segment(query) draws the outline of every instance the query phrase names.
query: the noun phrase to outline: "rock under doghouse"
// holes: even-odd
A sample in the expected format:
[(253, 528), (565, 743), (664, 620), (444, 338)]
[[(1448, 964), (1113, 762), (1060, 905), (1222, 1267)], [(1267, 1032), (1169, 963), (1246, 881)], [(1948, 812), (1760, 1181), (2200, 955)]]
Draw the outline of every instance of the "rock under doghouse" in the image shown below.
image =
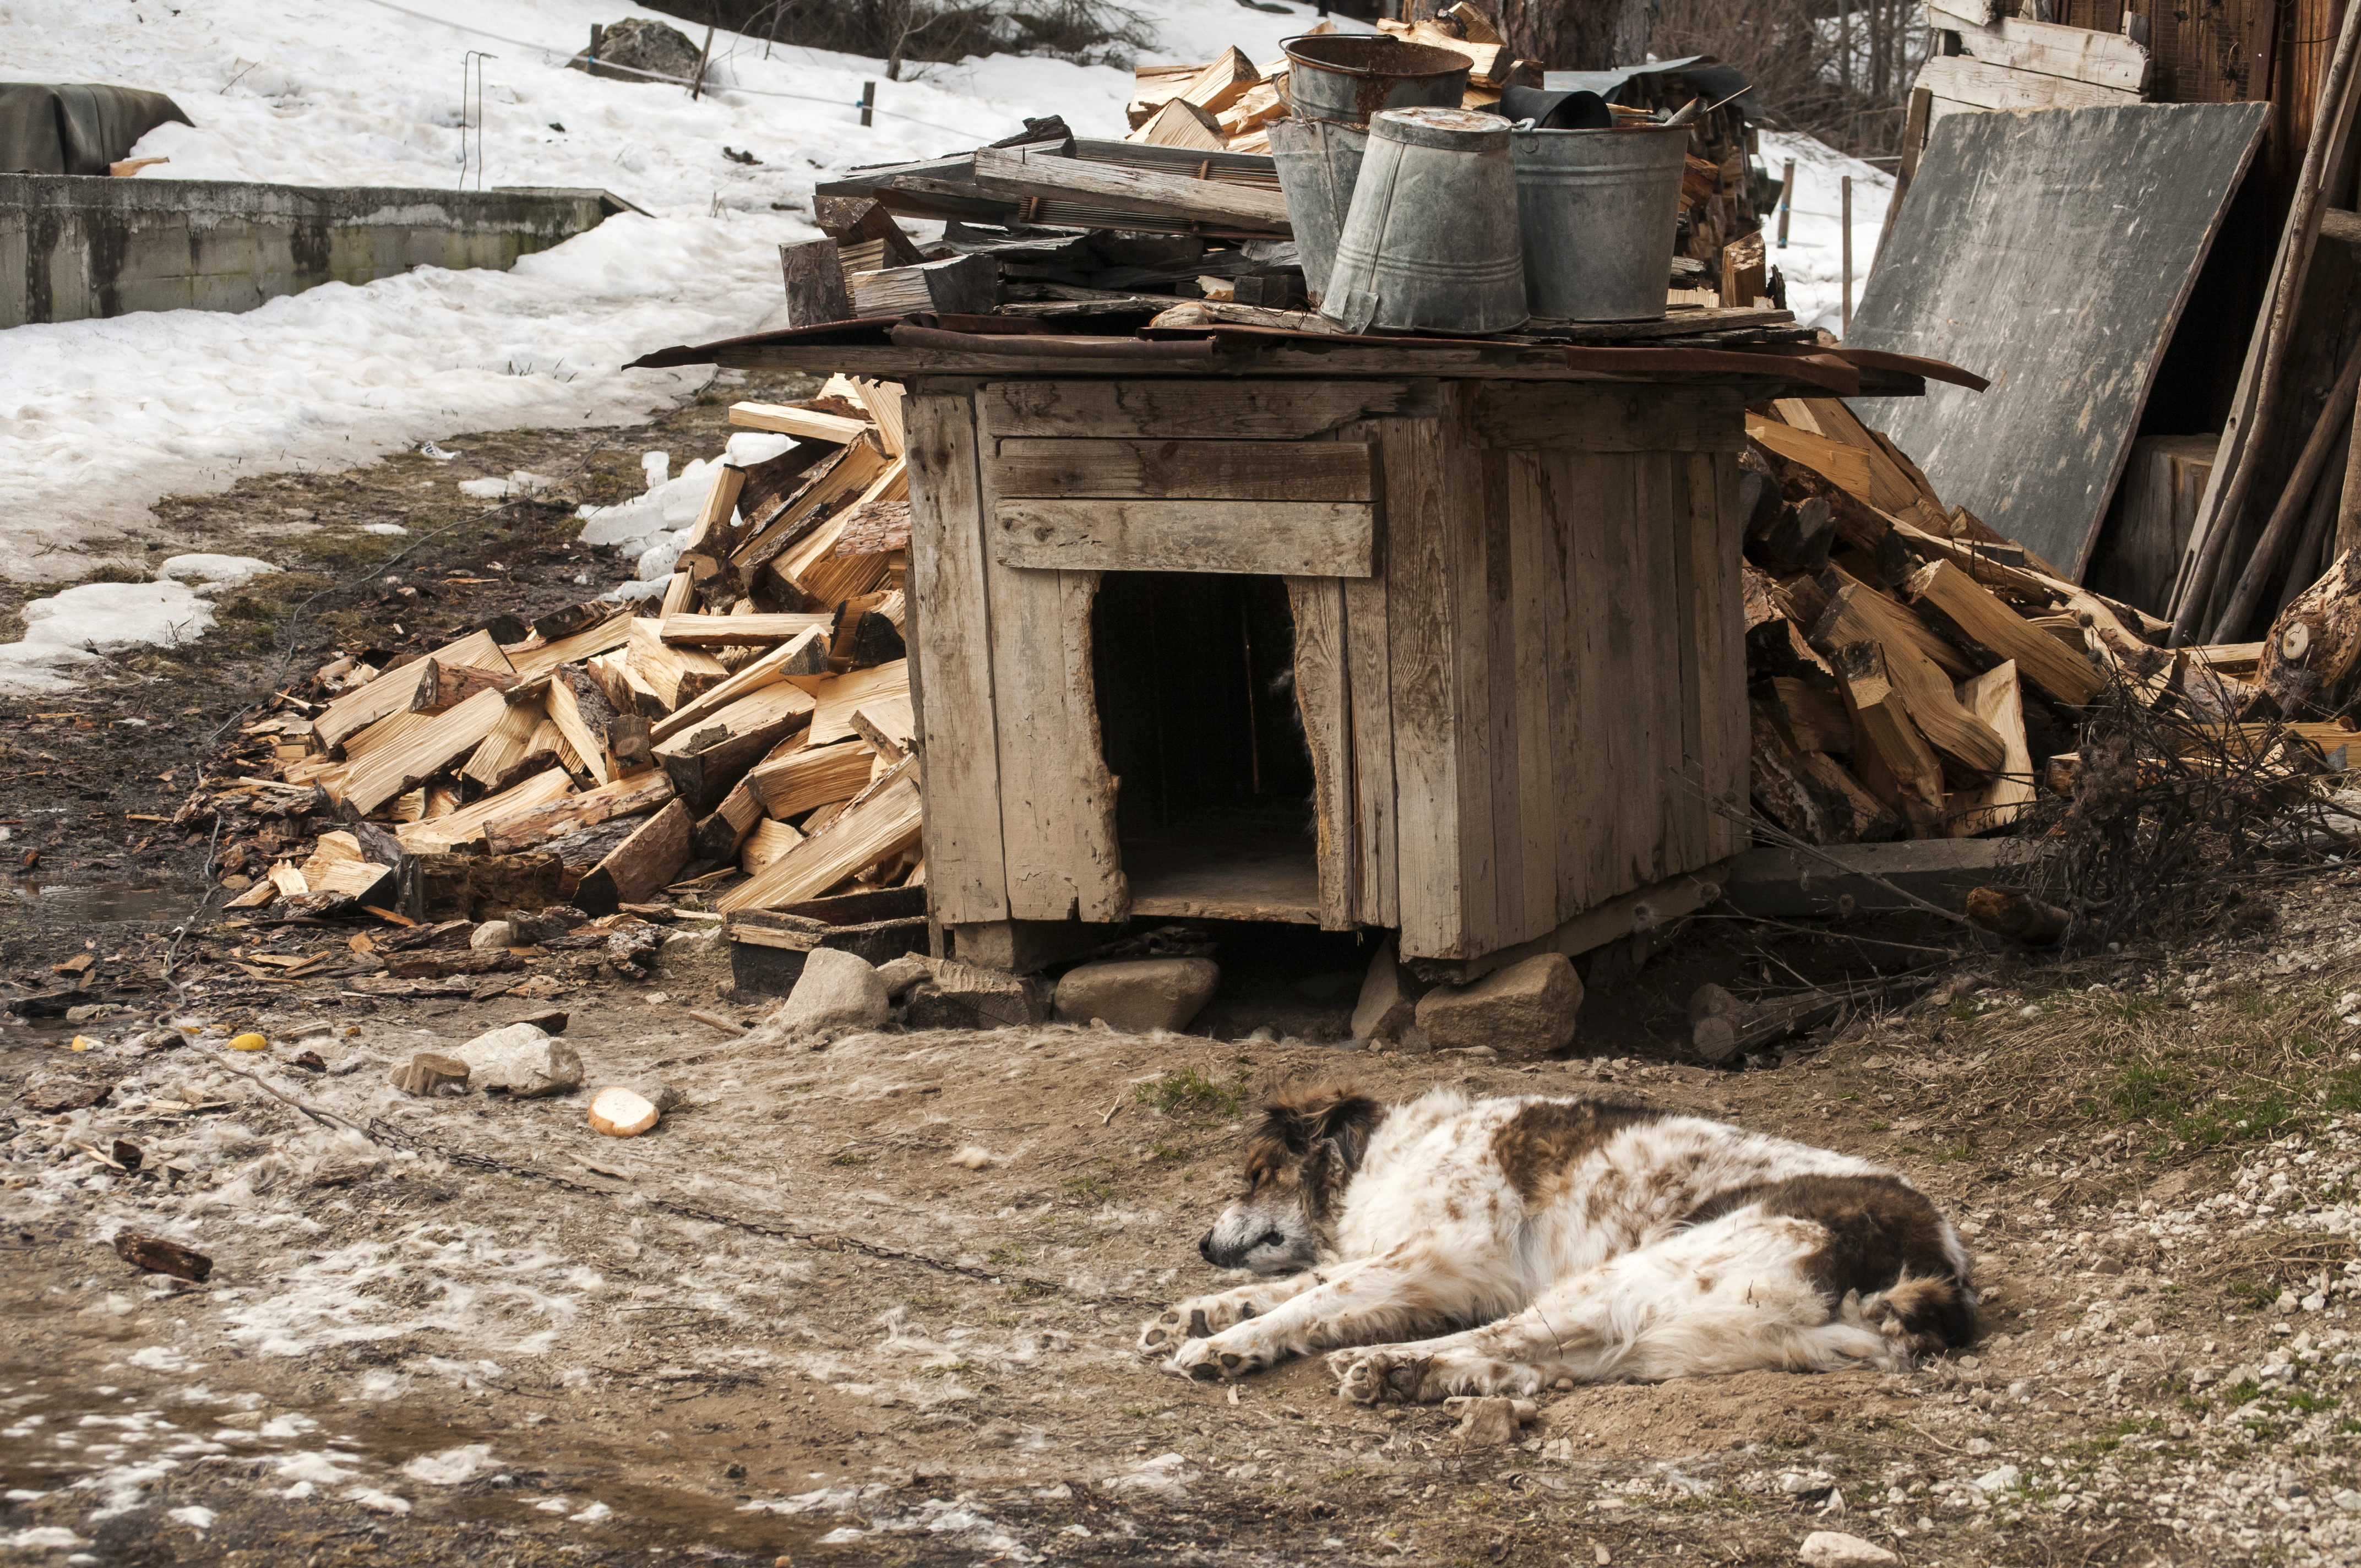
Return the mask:
[(1492, 1047), (1504, 1058), (1532, 1058), (1546, 1056), (1573, 1041), (1585, 990), (1569, 959), (1559, 953), (1545, 953), (1511, 964), (1466, 986), (1442, 986), (1427, 993), (1415, 1006), (1417, 1026), (1437, 1048)]
[(1055, 1016), (1061, 1022), (1085, 1024), (1098, 1018), (1120, 1032), (1144, 1034), (1159, 1029), (1176, 1031), (1185, 1027), (1211, 999), (1221, 979), (1218, 964), (1205, 958), (1156, 958), (1089, 963), (1071, 970), (1058, 982), (1054, 1001)]

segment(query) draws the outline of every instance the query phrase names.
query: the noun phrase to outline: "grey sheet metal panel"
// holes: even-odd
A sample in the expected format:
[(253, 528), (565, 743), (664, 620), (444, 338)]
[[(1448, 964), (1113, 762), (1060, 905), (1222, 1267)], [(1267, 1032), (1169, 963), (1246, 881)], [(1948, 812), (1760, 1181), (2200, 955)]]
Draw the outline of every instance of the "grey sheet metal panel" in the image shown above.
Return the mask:
[(149, 131), (166, 123), (192, 124), (173, 100), (165, 94), (135, 89), (93, 84), (0, 83), (0, 173), (34, 173), (106, 177), (111, 163), (127, 157), (133, 146)]
[(1985, 522), (2080, 579), (2163, 356), (2230, 203), (2265, 134), (2269, 104), (2240, 103), (1949, 115), (1936, 125), (1891, 236), (1856, 309), (1848, 345), (1939, 357), (1991, 378), (1985, 393), (1931, 384), (1924, 399), (1889, 402), (1865, 414), (1921, 467), (1946, 505), (1963, 505)]

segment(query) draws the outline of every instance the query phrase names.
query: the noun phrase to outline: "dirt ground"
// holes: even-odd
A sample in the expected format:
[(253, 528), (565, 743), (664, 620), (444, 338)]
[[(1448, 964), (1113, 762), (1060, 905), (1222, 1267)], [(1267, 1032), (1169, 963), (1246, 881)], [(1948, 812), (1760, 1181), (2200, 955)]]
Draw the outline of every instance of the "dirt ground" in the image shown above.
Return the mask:
[[(2361, 941), (2351, 876), (2337, 870), (2257, 882), (2276, 917), (2040, 967), (1920, 921), (1795, 930), (1708, 917), (1600, 968), (1568, 1060), (1354, 1050), (1341, 1025), (1363, 955), (1349, 942), (1216, 932), (1229, 975), (1211, 1037), (1069, 1029), (864, 1035), (818, 1048), (750, 1044), (689, 1012), (754, 1020), (765, 999), (736, 993), (709, 921), (674, 921), (648, 979), (559, 959), (525, 995), (365, 995), (338, 981), (239, 980), (231, 954), (340, 949), (350, 927), (233, 927), (195, 905), (204, 842), (166, 824), (213, 743), (257, 697), (374, 636), (439, 641), (495, 612), (546, 609), (602, 588), (616, 568), (568, 549), (565, 507), (463, 510), (450, 481), (519, 467), (636, 488), (641, 451), (707, 456), (722, 442), (719, 392), (642, 430), (455, 437), (460, 465), (405, 459), (356, 475), (266, 477), (126, 532), (125, 550), (225, 548), (287, 561), (201, 646), (131, 656), (113, 679), (0, 718), (0, 813), (18, 887), (0, 907), (0, 971), (16, 997), (60, 986), (51, 967), (89, 953), (93, 1014), (0, 1025), (5, 1341), (0, 1361), (0, 1548), (13, 1560), (80, 1563), (597, 1563), (649, 1561), (1491, 1563), (1791, 1563), (1807, 1532), (1840, 1529), (1922, 1563), (2361, 1562), (2361, 1408), (2349, 1409), (2361, 1126)], [(1171, 1379), (1131, 1348), (1161, 1303), (1218, 1286), (1193, 1243), (1231, 1190), (1244, 1123), (1263, 1088), (1313, 1076), (1384, 1095), (1614, 1092), (1887, 1161), (1961, 1220), (1987, 1296), (1978, 1343), (1906, 1376), (1749, 1376), (1554, 1394), (1513, 1445), (1464, 1448), (1455, 1411), (1345, 1406), (1316, 1362), (1225, 1387)], [(564, 1008), (588, 1083), (659, 1077), (687, 1096), (651, 1135), (618, 1143), (584, 1124), (586, 1097), (408, 1099), (385, 1085), (389, 1065), (546, 1006)], [(1922, 982), (1741, 1072), (1682, 1062), (1686, 996), (1707, 978), (1752, 994), (1916, 968)], [(142, 1274), (110, 1245), (124, 1228), (170, 1238), (214, 1260), (203, 1287)], [(109, 1086), (103, 1103), (57, 1113), (30, 1108), (60, 1080)], [(364, 1130), (320, 1124), (269, 1090)]]

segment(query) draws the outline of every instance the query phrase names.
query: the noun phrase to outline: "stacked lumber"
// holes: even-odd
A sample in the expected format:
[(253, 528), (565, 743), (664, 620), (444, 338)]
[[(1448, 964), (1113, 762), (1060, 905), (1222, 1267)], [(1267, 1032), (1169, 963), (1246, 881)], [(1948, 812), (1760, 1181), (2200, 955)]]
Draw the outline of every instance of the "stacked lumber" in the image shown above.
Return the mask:
[(2055, 107), (2102, 107), (2140, 102), (2147, 93), (2154, 71), (2144, 34), (2147, 18), (2125, 13), (2126, 32), (2118, 34), (2004, 15), (1992, 0), (1949, 0), (1946, 5), (1927, 4), (1924, 14), (1936, 45), (1914, 84), (1931, 97), (1924, 125), (1962, 111), (2015, 111)]
[[(791, 899), (922, 883), (910, 694), (902, 633), (909, 527), (898, 389), (837, 378), (802, 403), (737, 405), (731, 422), (793, 437), (788, 450), (758, 463), (716, 465), (712, 489), (656, 605), (596, 601), (545, 615), (509, 642), (486, 628), (380, 671), (346, 658), (322, 670), (310, 718), (269, 720), (269, 756), (249, 765), (276, 773), (191, 800), (179, 825), (199, 828), (234, 810), (251, 832), (226, 844), (221, 865), (255, 879), (236, 904), (277, 914), (372, 910), (409, 920), (433, 880), (522, 879), (543, 902), (603, 916), (690, 890), (761, 909), (775, 886)], [(283, 822), (302, 816), (342, 820), (301, 858)]]
[[(2282, 642), (2166, 650), (2167, 623), (2083, 588), (1960, 508), (1947, 508), (1910, 459), (1836, 399), (1788, 399), (1748, 417), (1745, 577), (1753, 802), (1764, 817), (1811, 843), (1966, 836), (2007, 829), (2026, 816), (2045, 779), (2071, 793), (2079, 714), (2112, 688), (2153, 709), (2179, 714), (2235, 751), (2245, 733), (2232, 725), (2280, 685), (2273, 661), (2289, 646), (2304, 652), (2354, 586), (2329, 580), (2293, 609)], [(2328, 663), (2340, 681), (2355, 662), (2334, 634)]]

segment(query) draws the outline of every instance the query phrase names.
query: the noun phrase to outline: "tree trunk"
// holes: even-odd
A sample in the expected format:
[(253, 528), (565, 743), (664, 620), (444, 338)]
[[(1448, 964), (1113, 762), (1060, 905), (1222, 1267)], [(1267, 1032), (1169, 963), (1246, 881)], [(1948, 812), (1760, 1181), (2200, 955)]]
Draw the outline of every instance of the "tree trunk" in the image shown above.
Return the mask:
[(1646, 59), (1651, 0), (1499, 0), (1499, 28), (1518, 57), (1540, 60), (1545, 70), (1592, 71), (1641, 63)]

